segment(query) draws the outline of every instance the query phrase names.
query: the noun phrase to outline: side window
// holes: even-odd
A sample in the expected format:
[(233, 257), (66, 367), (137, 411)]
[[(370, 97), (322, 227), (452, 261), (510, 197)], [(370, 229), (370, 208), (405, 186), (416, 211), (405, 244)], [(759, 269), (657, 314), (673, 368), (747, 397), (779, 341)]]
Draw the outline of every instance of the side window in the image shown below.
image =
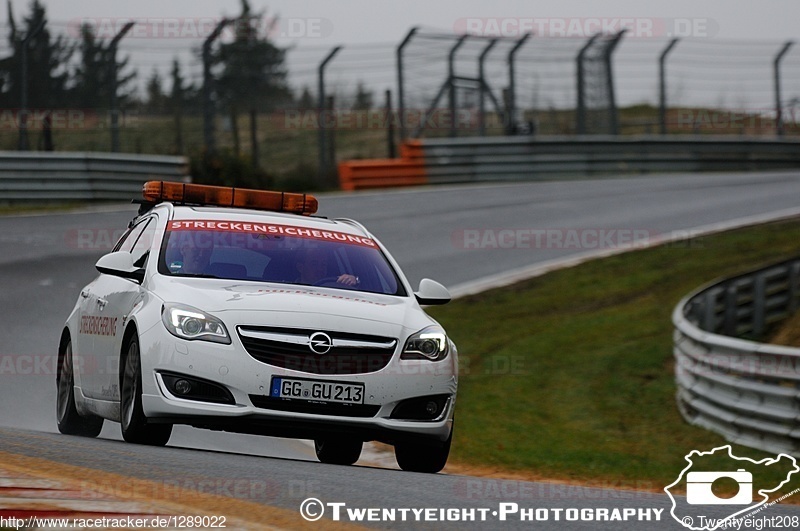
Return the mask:
[(143, 222), (140, 222), (127, 232), (116, 246), (114, 251), (130, 251), (147, 223)]
[(118, 252), (128, 239), (133, 231), (133, 228), (128, 228), (122, 235), (116, 243), (112, 250), (114, 252)]
[(134, 265), (140, 268), (144, 267), (153, 244), (154, 240), (156, 225), (151, 217), (147, 222), (142, 224), (144, 227), (135, 243), (130, 251), (133, 259)]

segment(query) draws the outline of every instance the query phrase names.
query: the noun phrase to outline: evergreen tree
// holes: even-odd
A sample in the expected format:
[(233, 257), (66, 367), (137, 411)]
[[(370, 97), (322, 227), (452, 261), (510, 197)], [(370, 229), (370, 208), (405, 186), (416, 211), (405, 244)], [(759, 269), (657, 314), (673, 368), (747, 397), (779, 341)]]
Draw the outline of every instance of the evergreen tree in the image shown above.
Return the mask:
[(103, 42), (96, 39), (92, 26), (85, 24), (81, 26), (81, 41), (78, 48), (81, 61), (75, 71), (74, 78), (75, 85), (73, 91), (75, 104), (81, 108), (96, 107), (100, 102), (104, 107), (110, 100), (110, 73), (107, 64), (106, 50)]
[(355, 110), (370, 110), (373, 106), (373, 92), (367, 91), (362, 82), (359, 81), (357, 87), (357, 91), (355, 96), (355, 100), (352, 109)]
[(173, 59), (170, 74), (170, 87), (166, 103), (168, 111), (173, 113), (180, 108), (183, 114), (202, 112), (202, 87), (194, 84), (186, 80), (180, 63), (177, 57)]
[(146, 89), (147, 98), (145, 107), (147, 112), (154, 114), (161, 114), (166, 111), (167, 105), (167, 98), (163, 90), (161, 77), (156, 69), (153, 69), (152, 73), (147, 82)]
[(220, 90), (225, 100), (230, 104), (246, 109), (254, 107), (258, 110), (269, 110), (278, 103), (289, 99), (290, 95), (286, 83), (285, 50), (275, 46), (266, 35), (260, 34), (264, 13), (253, 14), (247, 0), (242, 0), (242, 12), (234, 23), (234, 40), (220, 47), (219, 58), (223, 64), (223, 71), (219, 81)]
[(280, 103), (292, 100), (286, 83), (285, 50), (277, 47), (269, 39), (267, 35), (262, 35), (260, 31), (265, 13), (253, 13), (247, 0), (241, 0), (241, 13), (234, 22), (234, 41), (220, 45), (218, 61), (222, 63), (223, 70), (218, 82), (220, 98), (228, 107), (232, 123), (235, 151), (239, 153), (239, 144), (237, 118), (240, 112), (249, 111), (251, 122), (251, 131), (255, 131), (255, 121), (256, 113), (272, 110)]
[(69, 75), (67, 65), (75, 48), (64, 37), (52, 38), (47, 22), (45, 7), (38, 0), (34, 0), (30, 5), (30, 14), (25, 18), (21, 29), (17, 27), (9, 1), (8, 5), (9, 25), (9, 45), (13, 51), (12, 55), (0, 61), (0, 76), (3, 80), (1, 98), (4, 106), (17, 107), (21, 105), (22, 63), (22, 50), (23, 42), (26, 37), (35, 34), (29, 41), (27, 53), (28, 59), (27, 66), (28, 108), (53, 108), (64, 105), (67, 100)]
[(297, 105), (299, 111), (307, 111), (311, 110), (316, 109), (317, 105), (308, 87), (304, 85), (303, 90)]
[[(97, 39), (93, 26), (86, 24), (81, 27), (81, 36), (78, 48), (80, 56), (80, 62), (75, 71), (73, 93), (73, 103), (81, 108), (106, 108), (110, 107), (111, 91), (111, 54), (110, 43), (106, 43), (103, 39)], [(119, 108), (123, 109), (133, 102), (135, 88), (132, 83), (136, 76), (136, 71), (125, 72), (130, 58), (126, 57), (121, 60), (117, 59), (117, 99)]]

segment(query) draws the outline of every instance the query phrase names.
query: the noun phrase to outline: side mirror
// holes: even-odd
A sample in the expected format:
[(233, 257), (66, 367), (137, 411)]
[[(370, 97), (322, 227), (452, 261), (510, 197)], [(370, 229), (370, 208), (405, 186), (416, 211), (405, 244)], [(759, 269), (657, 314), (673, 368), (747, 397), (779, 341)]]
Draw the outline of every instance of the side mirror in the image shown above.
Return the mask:
[(133, 259), (130, 253), (125, 251), (119, 251), (107, 254), (101, 257), (96, 264), (96, 269), (101, 273), (128, 279), (134, 280), (141, 284), (144, 281), (145, 269), (136, 268), (133, 263)]
[(440, 305), (447, 304), (452, 298), (448, 290), (441, 284), (433, 280), (425, 278), (421, 280), (418, 291), (414, 293), (417, 300), (421, 305)]

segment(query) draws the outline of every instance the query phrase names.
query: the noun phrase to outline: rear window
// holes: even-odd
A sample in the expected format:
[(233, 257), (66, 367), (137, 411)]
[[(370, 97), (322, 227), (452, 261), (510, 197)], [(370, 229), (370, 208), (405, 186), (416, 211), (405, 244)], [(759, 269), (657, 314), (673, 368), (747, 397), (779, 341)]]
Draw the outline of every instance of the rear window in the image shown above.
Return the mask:
[(375, 242), (369, 238), (359, 237), (333, 231), (324, 231), (282, 225), (217, 221), (171, 221), (161, 247), (158, 269), (164, 275), (182, 277), (217, 278), (309, 286), (320, 286), (349, 290), (392, 295), (406, 295), (397, 275)]

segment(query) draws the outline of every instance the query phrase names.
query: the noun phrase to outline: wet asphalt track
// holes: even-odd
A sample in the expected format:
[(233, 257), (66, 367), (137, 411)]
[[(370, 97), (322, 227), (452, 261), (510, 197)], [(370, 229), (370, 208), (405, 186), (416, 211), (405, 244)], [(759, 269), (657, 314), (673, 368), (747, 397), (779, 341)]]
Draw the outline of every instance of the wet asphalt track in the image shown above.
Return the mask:
[[(605, 529), (680, 528), (668, 515), (670, 504), (667, 496), (561, 486), (544, 483), (501, 482), (448, 475), (431, 476), (367, 467), (336, 467), (316, 463), (310, 445), (297, 441), (207, 432), (178, 427), (168, 449), (136, 447), (119, 442), (118, 424), (108, 423), (98, 441), (55, 435), (54, 355), (60, 329), (82, 286), (95, 276), (93, 264), (136, 210), (132, 205), (110, 205), (87, 213), (0, 217), (0, 438), (0, 449), (158, 481), (172, 481), (190, 488), (203, 482), (211, 492), (293, 509), (310, 494), (326, 501), (346, 502), (349, 507), (495, 507), (502, 501), (518, 502), (522, 507), (602, 507), (663, 508), (662, 524), (553, 522), (543, 526), (558, 529)], [(465, 231), (515, 229), (545, 230), (555, 234), (566, 229), (643, 231), (651, 237), (742, 217), (797, 207), (800, 194), (800, 173), (667, 175), (619, 179), (453, 187), (321, 197), (321, 215), (351, 217), (363, 223), (388, 246), (415, 286), (424, 275), (452, 286), (521, 267), (593, 249), (562, 246), (555, 240), (538, 248), (466, 249)], [(472, 527), (528, 528), (530, 523), (496, 522), (490, 513), (488, 521)], [(463, 524), (398, 524), (394, 527), (459, 528)], [(798, 514), (798, 510), (782, 508), (788, 514)]]

